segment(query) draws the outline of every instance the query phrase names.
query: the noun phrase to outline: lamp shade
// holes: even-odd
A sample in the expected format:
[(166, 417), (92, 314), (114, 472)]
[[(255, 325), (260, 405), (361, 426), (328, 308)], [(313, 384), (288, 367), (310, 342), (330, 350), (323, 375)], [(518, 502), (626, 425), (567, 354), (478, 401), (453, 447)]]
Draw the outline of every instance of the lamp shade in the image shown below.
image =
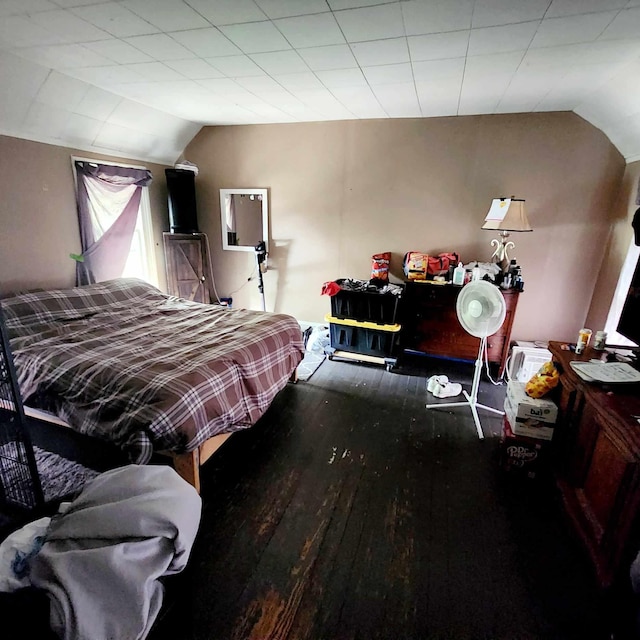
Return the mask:
[(520, 232), (529, 231), (533, 231), (528, 220), (525, 209), (525, 201), (521, 199), (514, 199), (500, 198), (494, 200), (481, 229)]

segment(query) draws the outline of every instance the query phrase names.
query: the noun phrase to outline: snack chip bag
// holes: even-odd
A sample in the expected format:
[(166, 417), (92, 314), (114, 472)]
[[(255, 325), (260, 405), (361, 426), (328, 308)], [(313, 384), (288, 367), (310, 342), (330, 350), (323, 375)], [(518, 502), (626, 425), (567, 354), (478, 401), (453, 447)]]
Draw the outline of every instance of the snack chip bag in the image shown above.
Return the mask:
[(552, 362), (546, 362), (537, 372), (525, 385), (525, 391), (528, 396), (537, 399), (543, 397), (559, 384), (559, 374)]

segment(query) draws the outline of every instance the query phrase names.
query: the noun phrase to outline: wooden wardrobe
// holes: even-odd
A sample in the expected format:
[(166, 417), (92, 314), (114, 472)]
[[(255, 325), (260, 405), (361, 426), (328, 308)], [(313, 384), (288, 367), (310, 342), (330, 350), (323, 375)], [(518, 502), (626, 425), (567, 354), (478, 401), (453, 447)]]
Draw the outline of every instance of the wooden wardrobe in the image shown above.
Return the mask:
[(216, 299), (213, 289), (211, 261), (207, 236), (202, 233), (172, 233), (164, 232), (163, 237), (166, 268), (167, 292), (172, 295), (193, 301), (208, 304)]

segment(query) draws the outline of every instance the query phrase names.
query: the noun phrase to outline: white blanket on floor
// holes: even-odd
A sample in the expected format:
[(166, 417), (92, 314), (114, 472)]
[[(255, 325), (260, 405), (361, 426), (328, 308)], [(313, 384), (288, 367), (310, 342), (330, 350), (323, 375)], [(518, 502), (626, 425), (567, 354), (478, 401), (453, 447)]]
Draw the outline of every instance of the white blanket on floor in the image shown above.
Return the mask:
[(48, 592), (51, 603), (51, 626), (60, 638), (77, 640), (138, 639), (146, 637), (161, 607), (164, 589), (158, 579), (162, 576), (178, 573), (185, 567), (200, 522), (201, 500), (196, 491), (169, 467), (131, 465), (101, 474), (87, 485), (65, 512), (55, 516), (51, 523), (42, 549), (31, 561), (31, 584)]

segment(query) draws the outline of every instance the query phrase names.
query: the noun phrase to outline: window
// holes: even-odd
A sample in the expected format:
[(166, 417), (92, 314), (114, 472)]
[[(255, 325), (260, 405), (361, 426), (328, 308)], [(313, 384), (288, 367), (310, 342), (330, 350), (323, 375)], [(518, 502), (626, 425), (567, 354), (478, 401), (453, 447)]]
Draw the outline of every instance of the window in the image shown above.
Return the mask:
[[(158, 287), (157, 268), (155, 254), (148, 187), (142, 185), (138, 210), (130, 248), (123, 271), (120, 275), (124, 277), (138, 277)], [(89, 211), (89, 216), (94, 242), (98, 241), (117, 219), (136, 188), (135, 185), (120, 187), (119, 193), (110, 193), (108, 189), (102, 189), (98, 186), (93, 187), (88, 183), (87, 188), (92, 205)], [(77, 191), (78, 181), (76, 162), (147, 171), (145, 167), (108, 162), (76, 157), (71, 157)]]
[(633, 343), (621, 335), (617, 333), (617, 327), (631, 282), (638, 259), (640, 255), (640, 247), (636, 246), (633, 240), (632, 241), (622, 268), (605, 326), (608, 336), (606, 341), (610, 344), (614, 344), (624, 346), (634, 346)]

